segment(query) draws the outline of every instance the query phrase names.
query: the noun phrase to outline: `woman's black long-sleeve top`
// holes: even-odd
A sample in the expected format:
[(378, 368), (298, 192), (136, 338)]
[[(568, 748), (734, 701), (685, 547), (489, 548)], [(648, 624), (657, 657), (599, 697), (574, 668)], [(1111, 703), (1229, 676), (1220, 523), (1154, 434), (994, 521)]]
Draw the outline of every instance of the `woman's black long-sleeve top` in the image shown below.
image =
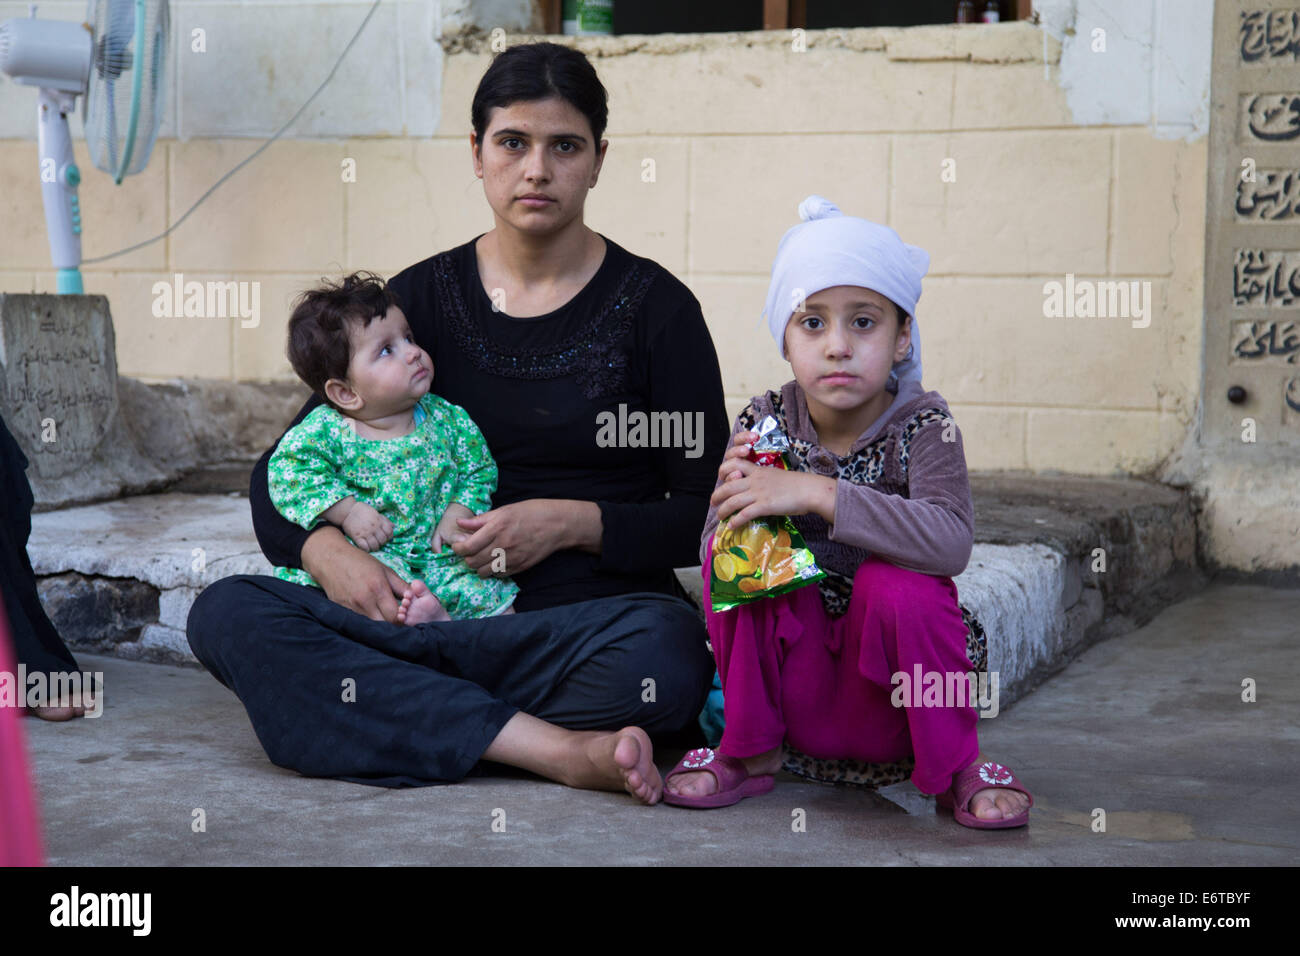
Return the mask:
[[(475, 252), (476, 239), (413, 265), (390, 279), (417, 342), (434, 362), (432, 392), (466, 409), (483, 433), (500, 472), (493, 507), (533, 498), (580, 499), (599, 504), (603, 527), (600, 555), (565, 549), (513, 577), (522, 590), (515, 607), (527, 611), (614, 594), (647, 591), (681, 594), (672, 569), (697, 564), (699, 537), (729, 433), (718, 359), (698, 302), (686, 286), (652, 260), (636, 256), (606, 238), (606, 255), (594, 278), (568, 303), (547, 315), (520, 319), (496, 310), (479, 277)], [(267, 492), (267, 465), (274, 446), (256, 464), (250, 489), (254, 527), (263, 552), (276, 566), (301, 567), (301, 548), (310, 533), (278, 514)], [(295, 418), (295, 424), (321, 401), (314, 395)]]

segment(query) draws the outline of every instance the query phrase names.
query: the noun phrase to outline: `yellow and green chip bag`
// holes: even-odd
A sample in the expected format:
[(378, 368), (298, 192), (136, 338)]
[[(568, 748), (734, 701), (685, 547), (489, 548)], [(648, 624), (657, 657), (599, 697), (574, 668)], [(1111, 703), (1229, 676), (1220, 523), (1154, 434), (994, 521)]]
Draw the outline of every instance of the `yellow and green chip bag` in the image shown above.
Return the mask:
[[(710, 578), (710, 598), (713, 612), (725, 611), (751, 601), (781, 594), (818, 581), (826, 575), (817, 566), (813, 555), (789, 516), (763, 516), (749, 522), (739, 529), (731, 530), (721, 521), (714, 536)], [(760, 436), (751, 449), (748, 459), (760, 465), (788, 469), (784, 454), (790, 445), (774, 417), (766, 416), (754, 429)]]

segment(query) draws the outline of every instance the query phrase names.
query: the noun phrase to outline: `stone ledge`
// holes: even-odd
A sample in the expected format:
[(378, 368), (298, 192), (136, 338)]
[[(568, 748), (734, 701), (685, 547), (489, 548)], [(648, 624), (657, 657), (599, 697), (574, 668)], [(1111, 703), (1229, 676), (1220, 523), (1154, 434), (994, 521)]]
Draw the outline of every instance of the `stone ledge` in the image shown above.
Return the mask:
[(221, 463), (254, 462), (280, 436), (311, 392), (298, 382), (258, 383), (191, 378), (149, 383), (123, 376), (118, 379), (119, 398), (129, 430), (142, 453), (153, 462), (166, 463), (174, 475)]
[[(1044, 34), (1040, 28), (1024, 20), (997, 24), (943, 24), (902, 27), (841, 28), (804, 31), (809, 52), (818, 49), (842, 49), (857, 52), (883, 52), (890, 61), (965, 61), (990, 64), (1042, 62), (1044, 55)], [(789, 49), (792, 39), (790, 30), (747, 31), (579, 37), (509, 33), (504, 40), (508, 46), (545, 40), (578, 49), (591, 58), (607, 58), (634, 54), (669, 55), (731, 47)], [(491, 53), (490, 35), (476, 28), (441, 37), (445, 53)], [(1048, 34), (1046, 52), (1048, 63), (1059, 63), (1061, 47), (1060, 40)]]
[(202, 588), (223, 577), (244, 573), (268, 573), (271, 569), (253, 535), (247, 499), (236, 495), (200, 495), (171, 493), (130, 498), (35, 515), (28, 552), (38, 579), (40, 597), (57, 629), (73, 650), (88, 650), (157, 663), (198, 665), (188, 646), (184, 630), (190, 607)]
[(28, 550), (37, 576), (74, 572), (86, 576), (133, 578), (148, 583), (160, 592), (179, 588), (200, 589), (221, 578), (240, 573), (266, 573), (270, 566), (258, 547), (251, 525), (248, 499), (234, 495), (216, 496), (169, 493), (123, 499), (35, 515)]
[(247, 475), (255, 461), (281, 434), (311, 393), (299, 383), (249, 383), (194, 379), (149, 383), (119, 375), (116, 380), (121, 448), (129, 447), (134, 457), (120, 467), (117, 485), (88, 481), (77, 473), (57, 482), (33, 480), (36, 513), (116, 497), (124, 486), (132, 494), (159, 493), (177, 485), (203, 491), (215, 485), (210, 476), (217, 476), (223, 490), (234, 479), (242, 478), (241, 493), (247, 492)]
[[(1001, 707), (1023, 696), (1092, 643), (1130, 631), (1148, 622), (1158, 611), (1204, 585), (1205, 578), (1196, 568), (1196, 533), (1189, 493), (1139, 480), (1074, 478), (1003, 473), (971, 475), (976, 511), (977, 542), (967, 569), (955, 579), (960, 600), (977, 615), (989, 635), (990, 669), (998, 672)], [(42, 597), (73, 647), (159, 662), (196, 664), (183, 636), (190, 605), (203, 587), (230, 574), (270, 572), (253, 534), (247, 498), (236, 495), (198, 495), (172, 492), (35, 515), (29, 553), (41, 583)], [(688, 594), (699, 604), (703, 589), (699, 566), (676, 572)], [(1093, 571), (1093, 548), (1105, 549), (1106, 571)], [(91, 613), (95, 608), (125, 605), (136, 609), (131, 613)], [(111, 604), (115, 590), (134, 596)], [(66, 607), (81, 607), (79, 615), (60, 611)]]

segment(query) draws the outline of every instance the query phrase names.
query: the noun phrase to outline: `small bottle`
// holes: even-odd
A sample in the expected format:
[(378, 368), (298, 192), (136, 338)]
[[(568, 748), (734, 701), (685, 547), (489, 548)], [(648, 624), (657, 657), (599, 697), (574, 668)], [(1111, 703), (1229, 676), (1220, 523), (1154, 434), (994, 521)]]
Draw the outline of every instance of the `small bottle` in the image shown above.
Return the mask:
[(613, 0), (564, 0), (562, 7), (562, 32), (567, 35), (613, 35)]
[(1000, 22), (1000, 5), (999, 0), (986, 0), (981, 17), (983, 23), (996, 23)]
[(972, 23), (977, 22), (975, 0), (959, 0), (956, 7), (955, 23)]

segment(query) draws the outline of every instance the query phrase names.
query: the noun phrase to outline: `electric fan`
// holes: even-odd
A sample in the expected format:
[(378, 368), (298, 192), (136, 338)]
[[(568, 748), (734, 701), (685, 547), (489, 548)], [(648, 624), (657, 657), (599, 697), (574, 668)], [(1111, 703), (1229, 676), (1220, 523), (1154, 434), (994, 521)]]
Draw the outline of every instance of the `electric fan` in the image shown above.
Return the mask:
[(165, 72), (170, 33), (169, 0), (90, 0), (85, 23), (36, 19), (36, 4), (29, 5), (29, 18), (0, 21), (0, 68), (18, 83), (39, 87), (38, 118), (40, 177), (51, 253), (60, 294), (81, 294), (81, 222), (77, 188), (82, 176), (75, 162), (66, 118), (82, 95), (82, 119), (88, 153), (97, 168), (114, 176), (115, 183), (144, 169), (152, 153), (162, 115)]

